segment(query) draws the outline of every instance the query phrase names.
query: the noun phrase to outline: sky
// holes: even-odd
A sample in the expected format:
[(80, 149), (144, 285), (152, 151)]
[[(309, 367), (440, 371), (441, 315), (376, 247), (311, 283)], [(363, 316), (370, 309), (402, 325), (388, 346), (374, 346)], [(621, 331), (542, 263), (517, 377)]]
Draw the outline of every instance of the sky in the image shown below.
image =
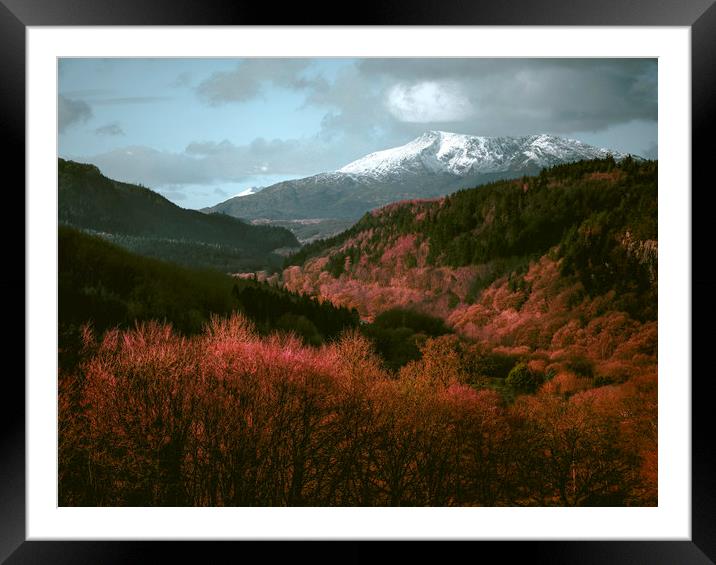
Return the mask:
[(324, 58), (176, 59), (126, 58), (64, 58), (59, 60), (58, 111), (59, 156), (97, 165), (107, 177), (148, 186), (184, 208), (212, 206), (250, 188), (337, 169), (367, 153), (405, 144), (429, 129), (488, 136), (516, 136), (546, 133), (573, 138), (598, 146), (651, 158), (657, 157), (657, 60), (649, 59), (384, 58), (350, 59)]

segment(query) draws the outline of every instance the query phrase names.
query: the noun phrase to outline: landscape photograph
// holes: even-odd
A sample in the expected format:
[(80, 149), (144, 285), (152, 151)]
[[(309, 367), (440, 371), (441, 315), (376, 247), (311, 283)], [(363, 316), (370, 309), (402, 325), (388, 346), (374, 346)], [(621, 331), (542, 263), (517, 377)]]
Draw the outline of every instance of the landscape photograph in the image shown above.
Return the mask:
[(395, 507), (658, 507), (658, 151), (657, 58), (255, 58), (58, 58), (57, 135), (58, 454), (58, 505), (62, 507)]

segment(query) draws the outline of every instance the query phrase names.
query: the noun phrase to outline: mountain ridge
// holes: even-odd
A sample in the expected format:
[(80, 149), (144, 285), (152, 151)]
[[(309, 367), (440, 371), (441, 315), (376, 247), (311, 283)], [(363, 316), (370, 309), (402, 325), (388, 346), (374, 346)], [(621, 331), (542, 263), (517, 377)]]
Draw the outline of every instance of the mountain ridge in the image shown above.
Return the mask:
[[(271, 226), (254, 226), (235, 218), (220, 214), (207, 214), (179, 207), (161, 195), (145, 187), (116, 181), (104, 176), (96, 166), (58, 159), (58, 217), (59, 223), (102, 235), (128, 249), (153, 257), (172, 260), (186, 265), (212, 267), (224, 270), (233, 266), (240, 268), (265, 265), (272, 251), (279, 248), (297, 246), (298, 242), (288, 229)], [(211, 252), (214, 258), (201, 257)]]
[(365, 212), (401, 200), (439, 197), (461, 189), (537, 173), (543, 168), (564, 163), (612, 156), (618, 161), (626, 158), (627, 154), (593, 146), (578, 141), (545, 134), (517, 137), (484, 137), (430, 130), (404, 145), (371, 153), (336, 170), (274, 184), (254, 194), (231, 198), (214, 206), (202, 209), (206, 213), (217, 212), (248, 220), (347, 219), (356, 220)]
[(477, 136), (434, 130), (430, 130), (405, 145), (371, 153), (339, 169), (338, 172), (362, 174), (377, 177), (394, 174), (403, 167), (409, 169), (417, 162), (429, 172), (445, 172), (460, 176), (476, 173), (496, 173), (525, 168), (530, 164), (542, 168), (555, 164), (554, 160), (572, 160), (602, 158), (611, 153), (618, 160), (625, 158), (626, 154), (586, 144), (578, 140), (546, 134), (541, 134), (515, 137), (511, 136)]

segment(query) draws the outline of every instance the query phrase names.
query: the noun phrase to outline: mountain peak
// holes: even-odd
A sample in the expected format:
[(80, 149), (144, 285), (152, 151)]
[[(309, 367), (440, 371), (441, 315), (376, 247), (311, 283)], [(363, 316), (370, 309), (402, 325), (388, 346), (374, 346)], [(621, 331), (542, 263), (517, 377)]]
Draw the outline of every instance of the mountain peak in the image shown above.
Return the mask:
[(619, 160), (627, 155), (586, 144), (580, 141), (543, 133), (519, 137), (488, 137), (434, 130), (429, 130), (404, 145), (372, 153), (341, 168), (338, 172), (381, 178), (390, 178), (407, 173), (439, 173), (457, 176), (492, 173), (502, 173), (525, 168), (543, 168), (554, 164), (585, 159), (605, 158), (609, 153)]
[(434, 139), (440, 139), (445, 136), (464, 135), (462, 134), (458, 134), (444, 131), (440, 130), (426, 130), (419, 138)]

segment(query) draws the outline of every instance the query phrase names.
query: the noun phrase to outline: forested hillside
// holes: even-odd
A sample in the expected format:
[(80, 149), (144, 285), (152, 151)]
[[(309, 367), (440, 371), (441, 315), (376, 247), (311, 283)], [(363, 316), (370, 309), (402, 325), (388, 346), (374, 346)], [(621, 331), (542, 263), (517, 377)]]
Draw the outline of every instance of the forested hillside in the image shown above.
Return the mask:
[[(514, 181), (506, 181), (458, 192), (442, 199), (399, 203), (372, 212), (350, 229), (332, 238), (311, 243), (286, 260), (286, 277), (290, 280), (301, 272), (313, 273), (318, 265), (334, 279), (370, 281), (371, 276), (394, 275), (393, 280), (414, 268), (413, 275), (447, 268), (455, 273), (474, 275), (462, 297), (465, 302), (473, 302), (481, 290), (502, 276), (515, 278), (526, 271), (530, 264), (549, 252), (552, 259), (560, 261), (561, 275), (576, 275), (587, 293), (595, 295), (614, 290), (621, 305), (640, 319), (655, 319), (657, 214), (656, 162), (636, 163), (628, 159), (618, 165), (613, 160), (591, 161), (555, 167), (537, 176)], [(289, 267), (303, 265), (298, 271)], [(372, 310), (366, 302), (365, 312)]]
[(564, 367), (578, 359), (586, 376), (618, 381), (644, 368), (656, 368), (657, 264), (657, 163), (625, 160), (619, 163), (606, 159), (553, 167), (537, 176), (501, 182), (459, 192), (442, 199), (399, 203), (371, 212), (348, 231), (333, 238), (308, 245), (289, 259), (282, 278), (287, 289), (310, 293), (335, 303), (357, 308), (365, 319), (372, 319), (391, 307), (405, 308), (437, 316), (462, 337), (479, 341), (493, 350), (527, 357), (544, 367), (555, 363)]
[(255, 226), (222, 214), (205, 214), (197, 211), (180, 208), (159, 194), (143, 187), (116, 181), (103, 176), (95, 166), (59, 159), (58, 165), (59, 207), (59, 222), (97, 234), (140, 254), (172, 261), (189, 266), (209, 267), (226, 272), (265, 268), (280, 264), (280, 258), (271, 253), (278, 248), (299, 246), (298, 242), (291, 232), (283, 228), (272, 226)]
[(261, 283), (237, 279), (209, 269), (192, 269), (166, 262), (136, 255), (98, 238), (68, 227), (59, 227), (59, 257), (59, 324), (61, 347), (69, 352), (76, 344), (81, 326), (88, 322), (100, 333), (112, 327), (131, 328), (138, 322), (154, 320), (170, 323), (177, 330), (185, 335), (198, 334), (213, 315), (227, 316), (240, 310), (265, 334), (274, 330), (292, 331), (314, 345), (335, 337), (344, 329), (358, 325), (357, 313)]

